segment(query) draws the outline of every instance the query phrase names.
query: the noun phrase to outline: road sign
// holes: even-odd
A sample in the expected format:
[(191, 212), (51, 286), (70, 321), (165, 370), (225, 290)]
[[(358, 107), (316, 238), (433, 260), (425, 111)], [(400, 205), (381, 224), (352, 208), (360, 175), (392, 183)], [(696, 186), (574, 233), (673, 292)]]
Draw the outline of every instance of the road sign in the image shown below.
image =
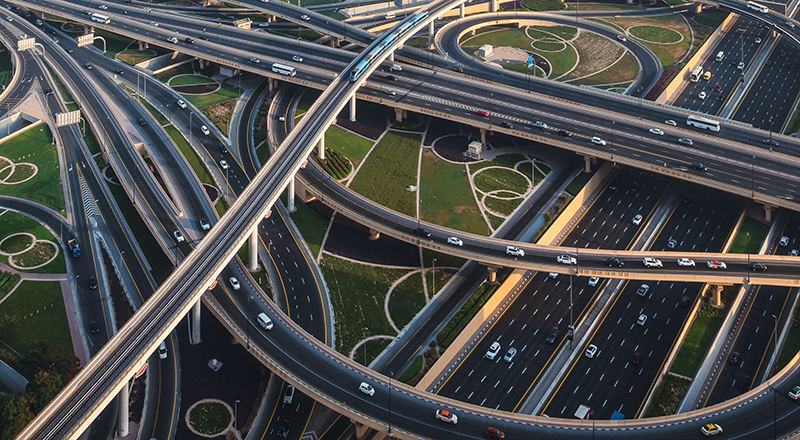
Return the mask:
[(574, 327), (570, 325), (568, 328), (568, 339), (569, 341), (573, 341), (574, 335)]
[(56, 116), (56, 126), (60, 127), (72, 124), (77, 124), (81, 118), (80, 114), (80, 110), (77, 110), (64, 113), (58, 113), (54, 116)]
[(80, 47), (87, 46), (92, 44), (94, 39), (94, 35), (93, 33), (89, 33), (89, 34), (82, 35), (77, 37), (77, 46)]
[(22, 51), (26, 50), (31, 49), (34, 47), (35, 43), (35, 38), (26, 38), (18, 40), (18, 51)]

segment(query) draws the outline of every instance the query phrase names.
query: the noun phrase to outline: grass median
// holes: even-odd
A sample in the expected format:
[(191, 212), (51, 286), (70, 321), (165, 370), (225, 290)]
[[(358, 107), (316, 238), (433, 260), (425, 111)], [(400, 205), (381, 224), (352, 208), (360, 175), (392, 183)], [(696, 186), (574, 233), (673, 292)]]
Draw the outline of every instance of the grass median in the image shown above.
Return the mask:
[(0, 168), (10, 165), (9, 160), (17, 165), (13, 172), (8, 168), (3, 171), (2, 177), (7, 183), (20, 182), (15, 184), (8, 184), (0, 185), (0, 194), (38, 202), (59, 212), (64, 212), (65, 204), (60, 179), (58, 158), (55, 146), (51, 143), (53, 138), (48, 125), (42, 124), (18, 135), (0, 145), (0, 156), (6, 159), (0, 159)]

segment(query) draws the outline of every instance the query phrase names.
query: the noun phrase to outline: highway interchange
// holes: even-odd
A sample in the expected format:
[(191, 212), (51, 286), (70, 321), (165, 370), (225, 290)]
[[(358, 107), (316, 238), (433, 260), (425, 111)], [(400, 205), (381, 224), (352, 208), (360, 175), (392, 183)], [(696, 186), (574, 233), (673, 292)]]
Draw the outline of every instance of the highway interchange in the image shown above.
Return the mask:
[[(581, 265), (585, 265), (584, 260), (582, 257), (581, 261)], [(639, 209), (644, 209), (646, 212), (645, 206), (643, 205), (639, 207), (641, 208)], [(607, 246), (610, 248), (614, 248), (616, 246), (611, 245)], [(577, 243), (573, 244), (569, 245), (571, 246), (577, 246)], [(164, 229), (166, 230), (170, 230), (169, 226)], [(491, 106), (491, 103), (488, 105)], [(626, 221), (625, 221), (626, 223), (628, 222)], [(551, 257), (550, 257), (548, 258), (553, 258)], [(474, 116), (473, 114), (472, 116)], [(653, 203), (655, 203), (654, 201)], [(213, 155), (212, 156), (213, 158)], [(624, 240), (623, 241), (624, 243)], [(563, 279), (563, 276), (562, 277)]]

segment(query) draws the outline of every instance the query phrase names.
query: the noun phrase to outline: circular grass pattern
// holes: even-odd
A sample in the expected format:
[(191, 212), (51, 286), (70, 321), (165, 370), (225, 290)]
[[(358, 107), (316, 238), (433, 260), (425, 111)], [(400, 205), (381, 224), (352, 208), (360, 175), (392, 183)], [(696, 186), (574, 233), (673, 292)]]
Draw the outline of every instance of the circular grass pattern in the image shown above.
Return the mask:
[(627, 29), (628, 33), (640, 40), (647, 42), (658, 44), (676, 44), (682, 42), (684, 38), (680, 32), (669, 28), (647, 25), (637, 25)]
[(529, 182), (527, 178), (517, 171), (505, 168), (495, 167), (488, 167), (480, 170), (474, 174), (473, 179), (474, 185), (481, 191), (485, 193), (501, 190), (516, 192), (523, 195), (529, 188)]
[(232, 420), (231, 412), (227, 406), (218, 402), (207, 402), (198, 404), (191, 409), (189, 415), (189, 422), (192, 428), (199, 433), (211, 436), (218, 435), (226, 431), (231, 424)]
[(58, 256), (59, 248), (55, 243), (45, 240), (38, 240), (31, 249), (25, 252), (9, 257), (9, 262), (13, 262), (13, 266), (24, 269), (33, 269), (44, 266), (54, 259)]
[(21, 163), (17, 164), (12, 175), (5, 179), (3, 179), (3, 183), (8, 184), (20, 183), (25, 181), (34, 176), (37, 170), (34, 164), (27, 163)]
[(563, 41), (543, 40), (532, 41), (531, 46), (537, 50), (547, 52), (560, 52), (567, 49), (567, 43)]
[(9, 254), (15, 254), (23, 252), (32, 247), (36, 239), (33, 235), (27, 234), (15, 234), (4, 239), (0, 244), (0, 251)]

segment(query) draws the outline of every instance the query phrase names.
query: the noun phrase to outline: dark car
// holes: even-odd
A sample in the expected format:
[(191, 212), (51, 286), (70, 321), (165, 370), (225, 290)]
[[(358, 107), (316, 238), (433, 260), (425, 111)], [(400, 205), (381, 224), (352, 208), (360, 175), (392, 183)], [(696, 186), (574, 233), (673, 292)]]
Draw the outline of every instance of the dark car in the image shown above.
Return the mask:
[(462, 73), (464, 72), (464, 69), (460, 67), (456, 67), (453, 69), (455, 72)]
[(49, 95), (53, 93), (53, 91), (51, 88), (47, 88), (43, 90), (45, 95)]
[(755, 272), (756, 271), (760, 271), (764, 272), (767, 271), (767, 267), (765, 264), (758, 262), (752, 262), (751, 265), (751, 270)]
[(641, 353), (639, 352), (635, 352), (633, 356), (632, 363), (634, 365), (640, 365), (642, 361), (643, 357)]
[(699, 162), (693, 162), (691, 166), (692, 166), (693, 169), (698, 170), (705, 172), (709, 171), (708, 170), (707, 166)]
[(717, 101), (723, 101), (725, 100), (725, 96), (723, 95), (718, 95), (716, 98)]
[(96, 278), (94, 276), (90, 276), (89, 279), (88, 283), (88, 287), (92, 290), (93, 290), (97, 289), (98, 285)]
[(766, 145), (770, 145), (770, 143), (773, 147), (777, 147), (779, 144), (777, 140), (771, 139), (765, 139), (761, 142)]
[(89, 326), (91, 334), (97, 334), (99, 331), (99, 327), (96, 321), (92, 320), (90, 323), (90, 326)]
[(189, 44), (193, 44), (194, 43), (194, 39), (190, 37), (187, 37), (184, 39), (185, 43)]
[(67, 53), (72, 54), (74, 51), (74, 49), (72, 48), (68, 48), (67, 51)]
[(397, 81), (397, 80), (396, 76), (392, 75), (386, 75), (386, 77), (385, 78), (390, 81)]
[(147, 121), (143, 118), (139, 118), (138, 122), (140, 126), (145, 126), (147, 125)]
[(733, 351), (729, 357), (729, 363), (734, 365), (737, 364), (738, 364), (740, 356), (739, 352)]
[(559, 135), (565, 137), (569, 138), (572, 136), (570, 132), (562, 129), (563, 130), (559, 130)]
[(288, 419), (284, 419), (281, 424), (276, 434), (278, 437), (285, 438), (287, 437), (291, 426), (290, 420)]
[(683, 296), (680, 301), (679, 304), (683, 307), (688, 307), (691, 303), (691, 298), (687, 296)]
[(505, 438), (505, 434), (500, 430), (496, 428), (490, 427), (486, 429), (485, 435), (487, 439), (503, 439)]
[(765, 64), (767, 65), (765, 66), (770, 66), (774, 63), (770, 60), (767, 60)]
[(86, 62), (85, 67), (88, 70), (92, 70), (93, 68), (92, 64), (91, 63), (87, 63)]
[(415, 229), (415, 233), (419, 236), (431, 237), (431, 232), (425, 229), (420, 227)]
[(722, 89), (722, 88), (721, 84), (716, 84), (714, 88), (714, 89), (716, 92), (720, 92)]
[(229, 151), (228, 150), (225, 145), (221, 145), (219, 148), (219, 152), (222, 154), (228, 154)]
[(548, 334), (546, 338), (546, 343), (548, 344), (552, 344), (556, 341), (555, 340), (559, 333), (559, 331), (558, 327), (553, 327)]
[(792, 67), (792, 63), (787, 61), (783, 63), (783, 67), (787, 68), (791, 68)]
[(622, 261), (617, 257), (610, 257), (606, 259), (606, 262), (609, 267), (615, 266), (620, 268), (624, 266), (624, 262)]
[(502, 121), (500, 125), (505, 128), (513, 129), (513, 125), (510, 122), (506, 121)]
[(749, 375), (742, 375), (737, 378), (737, 385), (739, 389), (745, 391), (749, 389), (751, 380)]

